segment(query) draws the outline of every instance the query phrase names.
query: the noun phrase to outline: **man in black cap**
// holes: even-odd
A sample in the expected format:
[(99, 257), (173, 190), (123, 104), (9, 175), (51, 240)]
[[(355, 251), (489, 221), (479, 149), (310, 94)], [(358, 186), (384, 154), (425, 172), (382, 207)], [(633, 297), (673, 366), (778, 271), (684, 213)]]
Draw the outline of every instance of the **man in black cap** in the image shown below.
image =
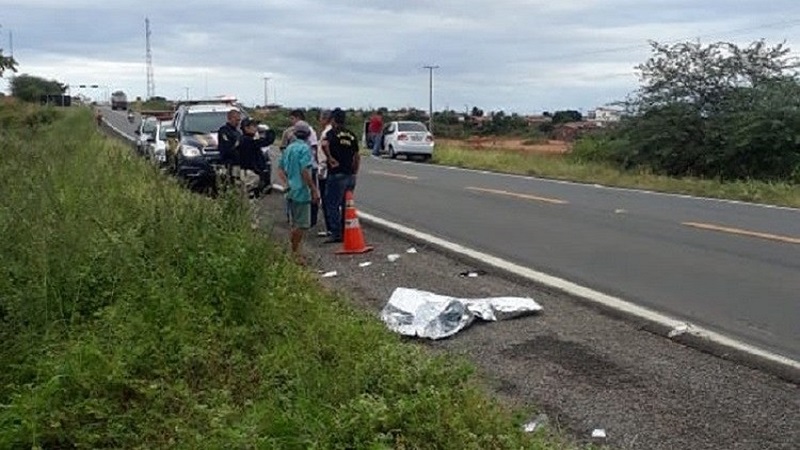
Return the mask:
[(324, 136), (323, 149), (327, 158), (328, 172), (326, 191), (326, 198), (324, 204), (327, 209), (331, 236), (324, 242), (329, 243), (343, 242), (344, 218), (343, 213), (345, 205), (345, 191), (354, 191), (356, 184), (356, 177), (360, 164), (360, 158), (358, 144), (358, 139), (353, 132), (345, 128), (346, 114), (341, 108), (335, 108), (331, 114), (333, 128)]

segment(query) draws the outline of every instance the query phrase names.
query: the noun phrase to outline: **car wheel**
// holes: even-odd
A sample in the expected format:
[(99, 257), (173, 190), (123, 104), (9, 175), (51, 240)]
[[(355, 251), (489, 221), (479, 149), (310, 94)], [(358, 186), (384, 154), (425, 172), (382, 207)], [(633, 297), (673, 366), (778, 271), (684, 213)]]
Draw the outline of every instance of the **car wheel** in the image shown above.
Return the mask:
[(390, 145), (389, 148), (389, 155), (391, 159), (395, 159), (397, 158), (397, 154), (396, 154), (394, 149), (392, 145)]

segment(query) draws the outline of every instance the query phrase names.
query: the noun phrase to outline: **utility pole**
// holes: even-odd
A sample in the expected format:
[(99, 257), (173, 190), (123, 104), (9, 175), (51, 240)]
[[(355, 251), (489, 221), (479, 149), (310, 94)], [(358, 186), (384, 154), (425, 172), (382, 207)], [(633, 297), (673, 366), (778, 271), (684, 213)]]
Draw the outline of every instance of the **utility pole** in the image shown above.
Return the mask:
[(267, 109), (269, 104), (268, 101), (268, 81), (272, 78), (268, 77), (263, 77), (264, 83), (264, 109)]
[(155, 89), (152, 58), (151, 43), (151, 32), (149, 18), (145, 18), (146, 32), (146, 72), (147, 82), (146, 80), (147, 98), (144, 100), (149, 100), (155, 96)]
[(429, 70), (429, 132), (433, 134), (433, 73), (434, 69), (438, 69), (440, 67), (436, 65), (427, 65), (422, 67)]
[(189, 89), (191, 89), (187, 86), (184, 87), (185, 91), (186, 99), (188, 102), (189, 98)]

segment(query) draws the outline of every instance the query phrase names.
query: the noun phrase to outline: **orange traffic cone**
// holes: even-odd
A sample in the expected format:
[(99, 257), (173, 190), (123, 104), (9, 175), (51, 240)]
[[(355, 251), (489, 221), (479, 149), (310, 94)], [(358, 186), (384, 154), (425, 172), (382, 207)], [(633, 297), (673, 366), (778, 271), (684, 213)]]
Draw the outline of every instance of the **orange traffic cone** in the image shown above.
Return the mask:
[(345, 196), (345, 223), (343, 237), (343, 248), (335, 253), (340, 254), (359, 254), (371, 251), (374, 248), (366, 245), (357, 215), (356, 209), (354, 205), (354, 200), (353, 191), (347, 190)]

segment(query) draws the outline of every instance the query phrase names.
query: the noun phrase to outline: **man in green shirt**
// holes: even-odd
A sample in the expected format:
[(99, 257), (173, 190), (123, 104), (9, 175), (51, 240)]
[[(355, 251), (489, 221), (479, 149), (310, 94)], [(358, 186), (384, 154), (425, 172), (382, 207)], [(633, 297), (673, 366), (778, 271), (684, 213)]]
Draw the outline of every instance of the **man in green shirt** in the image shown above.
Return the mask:
[(279, 177), (284, 186), (291, 227), (291, 235), (290, 239), (292, 252), (301, 264), (305, 263), (299, 251), (304, 233), (311, 225), (311, 205), (319, 203), (319, 192), (312, 176), (312, 169), (311, 150), (306, 141), (311, 132), (310, 126), (305, 121), (299, 121), (292, 127), (295, 138), (282, 153), (279, 166)]

